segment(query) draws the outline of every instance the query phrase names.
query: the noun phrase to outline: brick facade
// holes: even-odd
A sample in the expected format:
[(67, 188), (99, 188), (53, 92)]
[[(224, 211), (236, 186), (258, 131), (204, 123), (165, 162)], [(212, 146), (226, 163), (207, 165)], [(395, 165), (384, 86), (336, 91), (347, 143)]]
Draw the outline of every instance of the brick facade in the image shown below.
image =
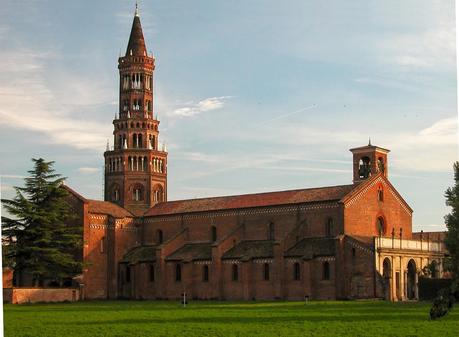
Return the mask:
[[(84, 229), (83, 257), (85, 264), (83, 279), (85, 298), (177, 299), (185, 292), (189, 298), (202, 299), (255, 300), (285, 299), (300, 300), (306, 297), (313, 299), (368, 298), (380, 297), (395, 300), (412, 298), (416, 284), (413, 280), (427, 262), (435, 260), (440, 266), (445, 252), (441, 246), (419, 246), (412, 238), (412, 210), (388, 180), (388, 150), (370, 144), (353, 150), (353, 183), (348, 185), (234, 196), (173, 201), (167, 201), (167, 150), (158, 145), (159, 123), (152, 110), (154, 58), (147, 54), (139, 19), (136, 14), (126, 54), (119, 59), (120, 85), (120, 110), (114, 121), (114, 147), (105, 151), (105, 202), (85, 199), (69, 188), (71, 202)], [(389, 246), (390, 240), (400, 242), (400, 246)]]

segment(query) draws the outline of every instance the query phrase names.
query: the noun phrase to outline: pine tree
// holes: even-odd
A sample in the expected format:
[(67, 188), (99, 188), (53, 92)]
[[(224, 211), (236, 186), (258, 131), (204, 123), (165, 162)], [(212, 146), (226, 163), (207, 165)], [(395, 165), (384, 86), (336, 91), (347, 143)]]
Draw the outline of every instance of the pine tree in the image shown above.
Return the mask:
[(455, 185), (447, 189), (445, 193), (446, 201), (446, 205), (452, 208), (451, 213), (445, 216), (445, 223), (447, 227), (447, 232), (445, 240), (445, 244), (450, 256), (448, 266), (449, 271), (452, 272), (453, 278), (453, 290), (454, 292), (458, 290), (459, 282), (459, 162), (454, 163), (454, 175)]
[(15, 187), (16, 195), (13, 200), (2, 199), (3, 207), (11, 217), (2, 217), (3, 242), (7, 241), (8, 249), (3, 249), (6, 254), (5, 258), (10, 260), (16, 275), (20, 275), (24, 272), (32, 274), (36, 283), (45, 278), (52, 278), (57, 280), (72, 277), (81, 273), (82, 263), (78, 257), (82, 246), (82, 227), (74, 224), (69, 206), (66, 200), (67, 192), (62, 186), (65, 179), (53, 169), (54, 162), (47, 162), (43, 158), (33, 160), (34, 168), (29, 171), (30, 176), (25, 179), (25, 187)]

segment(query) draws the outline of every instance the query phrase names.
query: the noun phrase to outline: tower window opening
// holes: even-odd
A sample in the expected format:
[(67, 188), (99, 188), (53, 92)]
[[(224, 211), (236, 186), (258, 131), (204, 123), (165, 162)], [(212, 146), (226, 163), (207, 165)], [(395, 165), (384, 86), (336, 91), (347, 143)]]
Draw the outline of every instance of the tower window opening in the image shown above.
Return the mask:
[(138, 185), (134, 187), (133, 192), (133, 200), (136, 201), (142, 201), (143, 199), (143, 188), (139, 185)]
[(142, 134), (138, 134), (137, 137), (137, 143), (138, 141), (137, 147), (139, 148), (143, 148)]
[(377, 166), (378, 172), (385, 173), (385, 168), (384, 161), (382, 157), (379, 157), (377, 162)]
[(115, 189), (114, 191), (113, 200), (115, 201), (119, 201), (119, 189)]
[(364, 179), (365, 179), (371, 176), (371, 168), (370, 163), (371, 165), (370, 158), (365, 156), (366, 157), (361, 158), (359, 162), (359, 178)]

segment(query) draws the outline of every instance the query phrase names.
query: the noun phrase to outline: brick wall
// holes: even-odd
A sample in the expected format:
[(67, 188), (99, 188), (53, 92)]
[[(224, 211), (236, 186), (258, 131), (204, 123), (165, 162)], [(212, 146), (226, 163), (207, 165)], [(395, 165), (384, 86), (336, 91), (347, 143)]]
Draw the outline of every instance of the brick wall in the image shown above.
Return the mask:
[(31, 303), (44, 302), (53, 302), (76, 301), (80, 299), (79, 289), (69, 288), (49, 289), (47, 288), (9, 288), (3, 290), (4, 302), (8, 303), (17, 304)]

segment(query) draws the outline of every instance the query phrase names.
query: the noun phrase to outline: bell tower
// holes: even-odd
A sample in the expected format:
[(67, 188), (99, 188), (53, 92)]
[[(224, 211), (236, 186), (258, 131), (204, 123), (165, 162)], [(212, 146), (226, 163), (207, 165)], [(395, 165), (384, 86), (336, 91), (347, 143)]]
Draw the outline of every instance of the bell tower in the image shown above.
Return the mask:
[(386, 178), (388, 177), (388, 173), (387, 156), (390, 150), (375, 146), (372, 145), (370, 139), (368, 145), (366, 146), (350, 149), (353, 155), (353, 182), (357, 183), (361, 182), (375, 174), (382, 172)]
[(148, 55), (137, 8), (137, 4), (128, 44), (125, 56), (118, 58), (118, 66), (120, 78), (119, 87), (119, 110), (113, 121), (114, 131), (113, 148), (109, 148), (107, 143), (107, 150), (104, 154), (105, 160), (105, 180), (104, 199), (115, 203), (137, 214), (141, 213), (158, 203), (167, 200), (167, 151), (164, 144), (161, 148), (158, 139), (160, 121), (154, 116), (153, 103), (153, 72), (155, 68), (155, 60), (152, 55)]

